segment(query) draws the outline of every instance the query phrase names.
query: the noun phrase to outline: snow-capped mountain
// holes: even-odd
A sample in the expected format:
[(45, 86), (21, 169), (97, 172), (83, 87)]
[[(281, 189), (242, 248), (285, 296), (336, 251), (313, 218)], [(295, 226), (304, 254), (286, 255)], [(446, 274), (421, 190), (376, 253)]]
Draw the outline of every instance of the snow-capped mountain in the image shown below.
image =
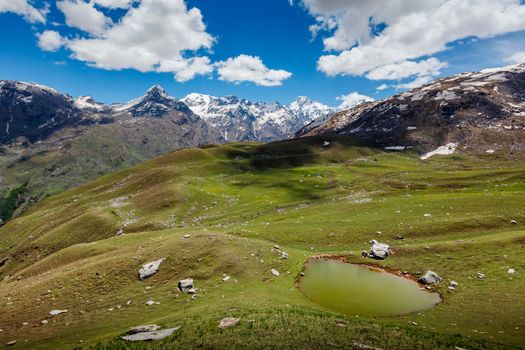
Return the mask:
[(425, 152), (449, 145), (457, 145), (458, 151), (490, 153), (501, 151), (510, 154), (525, 151), (525, 64), (460, 74), (439, 80), (408, 92), (399, 94), (381, 101), (368, 102), (347, 110), (336, 113), (322, 122), (309, 125), (300, 131), (296, 136), (311, 136), (325, 134), (334, 134), (349, 135), (375, 145), (392, 149), (401, 149), (415, 147)]
[(301, 97), (288, 106), (284, 106), (276, 102), (268, 103), (254, 102), (232, 96), (218, 97), (202, 94), (192, 93), (182, 99), (192, 111), (220, 131), (224, 138), (229, 141), (259, 140), (264, 141), (288, 138), (305, 125), (316, 119), (332, 112), (334, 110), (318, 102), (312, 101), (305, 97)]
[(96, 112), (106, 111), (110, 109), (111, 108), (106, 105), (98, 102), (94, 100), (94, 98), (90, 96), (79, 96), (74, 102), (75, 107), (80, 108), (78, 109)]
[(187, 106), (176, 98), (169, 95), (167, 93), (160, 85), (155, 85), (146, 91), (144, 95), (138, 98), (132, 100), (124, 104), (113, 105), (112, 107), (115, 112), (128, 112), (134, 116), (144, 116), (146, 115), (159, 117), (171, 110), (185, 112), (189, 112)]
[(308, 124), (313, 121), (324, 117), (336, 111), (336, 108), (330, 107), (317, 101), (314, 101), (309, 98), (305, 96), (300, 96), (287, 107), (304, 122), (304, 125)]
[(31, 142), (47, 136), (58, 129), (69, 126), (79, 125), (82, 121), (79, 111), (74, 105), (71, 97), (62, 94), (51, 88), (33, 83), (4, 80), (0, 80), (0, 143), (12, 142), (22, 135)]

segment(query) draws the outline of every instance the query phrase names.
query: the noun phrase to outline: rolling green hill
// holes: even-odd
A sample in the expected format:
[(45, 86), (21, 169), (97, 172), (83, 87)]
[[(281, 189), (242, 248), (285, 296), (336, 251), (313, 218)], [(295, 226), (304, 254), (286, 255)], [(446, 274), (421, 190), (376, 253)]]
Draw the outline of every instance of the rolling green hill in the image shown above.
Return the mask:
[[(524, 256), (525, 234), (525, 159), (509, 159), (502, 154), (436, 156), (422, 162), (416, 152), (385, 152), (338, 136), (325, 145), (326, 138), (308, 138), (267, 144), (241, 143), (180, 150), (42, 200), (0, 229), (0, 344), (16, 340), (15, 348), (74, 349), (272, 348), (294, 349), (301, 348), (410, 349), (515, 349), (525, 344)], [(329, 253), (346, 256), (350, 262), (368, 262), (414, 274), (431, 269), (445, 278), (436, 288), (444, 300), (432, 310), (397, 317), (365, 318), (339, 314), (312, 303), (298, 290), (296, 282), (306, 260), (312, 256)], [(169, 327), (182, 326), (173, 336), (158, 342), (129, 344), (119, 338), (129, 327), (151, 323)], [(390, 244), (394, 253), (382, 262), (360, 257), (372, 238)], [(158, 273), (143, 282), (136, 275), (142, 264), (165, 257)], [(199, 293), (194, 299), (177, 291), (177, 282), (191, 276)], [(229, 316), (242, 318), (238, 326), (224, 330), (218, 329), (219, 320)], [(50, 318), (49, 311), (66, 308), (69, 312)], [(447, 288), (450, 279), (460, 283), (454, 292)], [(289, 259), (282, 259), (275, 246), (288, 253)], [(279, 270), (280, 276), (272, 276), (271, 269)], [(487, 275), (483, 281), (477, 277), (478, 272)], [(147, 300), (161, 303), (148, 306)], [(223, 282), (224, 274), (232, 278)]]

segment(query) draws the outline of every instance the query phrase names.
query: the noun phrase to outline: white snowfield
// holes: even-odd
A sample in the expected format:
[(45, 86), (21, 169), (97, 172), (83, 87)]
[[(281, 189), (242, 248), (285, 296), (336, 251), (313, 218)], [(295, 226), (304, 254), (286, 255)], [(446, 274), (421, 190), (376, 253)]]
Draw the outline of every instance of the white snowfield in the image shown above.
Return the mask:
[(426, 160), (434, 156), (439, 155), (450, 155), (454, 153), (458, 145), (457, 143), (448, 143), (447, 145), (438, 147), (438, 148), (425, 154), (421, 156), (421, 160)]

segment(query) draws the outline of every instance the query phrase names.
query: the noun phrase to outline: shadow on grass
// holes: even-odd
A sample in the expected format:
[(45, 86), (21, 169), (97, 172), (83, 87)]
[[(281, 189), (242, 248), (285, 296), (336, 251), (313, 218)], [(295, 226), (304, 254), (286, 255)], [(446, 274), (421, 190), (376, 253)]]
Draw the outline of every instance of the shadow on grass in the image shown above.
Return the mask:
[(333, 179), (326, 184), (324, 180), (315, 182), (316, 177), (304, 178), (302, 182), (299, 178), (286, 170), (324, 163), (340, 163), (345, 162), (364, 153), (371, 153), (370, 144), (366, 144), (353, 138), (334, 135), (319, 136), (280, 141), (255, 146), (244, 144), (233, 145), (226, 153), (226, 163), (241, 174), (253, 174), (254, 176), (246, 177), (234, 185), (240, 188), (251, 186), (258, 187), (263, 191), (275, 189), (282, 189), (288, 192), (289, 196), (296, 200), (317, 200), (323, 197), (323, 192), (337, 187), (337, 182)]
[(309, 137), (280, 141), (264, 144), (254, 147), (250, 147), (243, 145), (231, 148), (227, 153), (227, 157), (230, 159), (231, 165), (237, 167), (242, 159), (249, 161), (242, 163), (245, 167), (241, 170), (263, 171), (274, 169), (285, 169), (298, 167), (318, 163), (324, 160), (322, 153), (328, 153), (337, 144), (339, 153), (346, 148), (359, 147), (375, 147), (372, 144), (363, 142), (351, 137), (346, 137), (335, 135), (322, 135), (324, 136)]

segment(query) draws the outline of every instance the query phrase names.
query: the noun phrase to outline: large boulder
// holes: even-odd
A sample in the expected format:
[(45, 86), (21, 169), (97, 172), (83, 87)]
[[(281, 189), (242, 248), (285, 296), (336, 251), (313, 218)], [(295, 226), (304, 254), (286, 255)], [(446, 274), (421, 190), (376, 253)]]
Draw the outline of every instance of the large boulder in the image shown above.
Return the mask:
[(443, 278), (441, 277), (436, 273), (432, 271), (426, 271), (425, 273), (419, 280), (420, 283), (428, 285), (429, 284), (433, 284), (439, 282), (443, 280)]
[(158, 340), (163, 339), (172, 335), (176, 330), (180, 329), (180, 327), (174, 327), (176, 328), (172, 328), (161, 330), (149, 332), (142, 332), (129, 335), (125, 336), (122, 337), (123, 340), (132, 341), (141, 341)]
[(142, 268), (139, 271), (139, 279), (142, 280), (148, 278), (157, 273), (161, 263), (166, 259), (162, 258), (155, 261), (144, 264)]
[(371, 246), (372, 244), (370, 251), (368, 255), (371, 258), (382, 260), (386, 258), (389, 254), (390, 249), (389, 245), (381, 243), (375, 240), (370, 241)]

